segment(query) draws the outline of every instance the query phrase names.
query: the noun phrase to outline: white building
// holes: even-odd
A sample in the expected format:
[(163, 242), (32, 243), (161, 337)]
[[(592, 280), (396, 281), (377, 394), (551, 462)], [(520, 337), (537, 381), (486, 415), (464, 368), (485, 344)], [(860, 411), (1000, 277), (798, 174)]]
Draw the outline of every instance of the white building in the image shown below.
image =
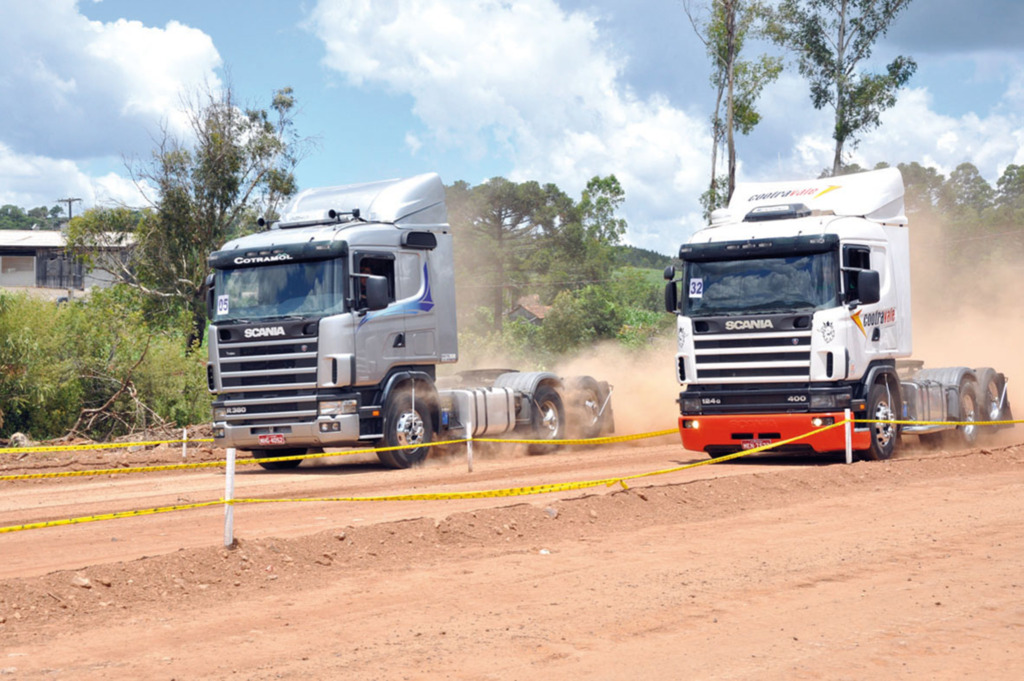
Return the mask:
[(72, 291), (84, 291), (93, 287), (108, 287), (116, 280), (106, 271), (87, 271), (81, 262), (77, 262), (65, 249), (67, 240), (60, 231), (40, 230), (0, 230), (0, 289), (30, 290), (41, 293), (67, 294)]

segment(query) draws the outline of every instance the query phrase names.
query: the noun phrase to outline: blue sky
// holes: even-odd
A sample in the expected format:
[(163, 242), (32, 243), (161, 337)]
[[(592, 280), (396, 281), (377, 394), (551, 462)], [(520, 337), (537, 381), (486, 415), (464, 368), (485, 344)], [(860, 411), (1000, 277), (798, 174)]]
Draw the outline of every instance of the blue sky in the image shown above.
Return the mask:
[[(698, 201), (709, 177), (708, 118), (713, 104), (706, 57), (683, 12), (681, 0), (313, 0), (175, 0), (0, 0), (0, 202), (33, 208), (69, 195), (83, 198), (83, 207), (121, 202), (139, 206), (142, 202), (125, 169), (124, 158), (147, 158), (162, 127), (181, 129), (180, 94), (204, 82), (216, 87), (230, 82), (241, 101), (265, 107), (276, 88), (292, 86), (299, 101), (298, 132), (317, 141), (298, 169), (300, 187), (358, 182), (437, 171), (448, 184), (459, 179), (475, 184), (494, 176), (555, 183), (576, 197), (590, 176), (616, 174), (626, 191), (627, 242), (669, 254), (701, 222)], [(880, 68), (897, 53), (914, 57), (920, 68), (880, 127), (862, 138), (851, 159), (863, 165), (918, 161), (947, 174), (961, 162), (971, 161), (992, 184), (1009, 163), (1024, 163), (1024, 3), (1014, 0), (916, 0), (877, 46), (871, 66)], [(738, 139), (740, 181), (813, 177), (832, 162), (831, 111), (815, 111), (795, 67), (789, 66), (781, 79), (764, 91), (760, 106), (764, 121), (752, 135)]]

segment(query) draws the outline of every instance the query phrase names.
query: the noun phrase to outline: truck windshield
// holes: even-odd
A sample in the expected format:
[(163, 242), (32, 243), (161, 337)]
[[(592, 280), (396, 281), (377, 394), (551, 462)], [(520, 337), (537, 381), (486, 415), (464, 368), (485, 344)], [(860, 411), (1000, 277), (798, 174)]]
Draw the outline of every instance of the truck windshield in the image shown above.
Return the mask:
[(326, 260), (300, 261), (254, 267), (217, 270), (215, 282), (215, 321), (268, 319), (292, 316), (324, 316), (345, 311), (340, 261)]
[(751, 313), (780, 313), (823, 309), (838, 305), (839, 268), (836, 251), (815, 254), (723, 261), (689, 261), (685, 263), (683, 284), (684, 288), (683, 312), (689, 316), (733, 315)]

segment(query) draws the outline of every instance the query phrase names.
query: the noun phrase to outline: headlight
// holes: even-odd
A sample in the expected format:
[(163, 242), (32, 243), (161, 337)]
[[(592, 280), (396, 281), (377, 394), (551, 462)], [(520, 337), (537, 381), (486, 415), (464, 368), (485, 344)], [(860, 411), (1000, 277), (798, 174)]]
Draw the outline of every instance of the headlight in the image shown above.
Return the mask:
[(213, 415), (215, 420), (221, 420), (227, 418), (227, 409), (222, 407), (214, 408)]
[(810, 409), (834, 409), (836, 405), (835, 394), (814, 394), (812, 393), (810, 397)]
[(700, 398), (696, 397), (680, 397), (680, 404), (682, 412), (687, 413), (701, 413), (702, 410)]
[(319, 403), (319, 412), (320, 416), (333, 416), (347, 414), (354, 414), (357, 410), (357, 401), (353, 399), (349, 400), (333, 401), (324, 401)]

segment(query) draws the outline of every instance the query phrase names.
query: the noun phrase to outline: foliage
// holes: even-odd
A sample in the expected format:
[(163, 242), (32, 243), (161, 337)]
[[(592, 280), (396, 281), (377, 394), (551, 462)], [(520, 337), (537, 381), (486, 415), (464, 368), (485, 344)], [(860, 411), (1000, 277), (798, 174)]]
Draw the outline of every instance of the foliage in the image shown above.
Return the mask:
[(59, 305), (22, 294), (0, 293), (0, 394), (4, 395), (2, 437), (20, 431), (39, 439), (73, 434), (104, 439), (152, 427), (198, 423), (208, 419), (210, 402), (205, 386), (205, 368), (197, 358), (184, 352), (183, 334), (154, 329), (147, 323), (142, 298), (127, 286), (117, 286), (107, 290), (93, 292), (89, 299)]
[(882, 74), (858, 72), (859, 64), (870, 58), (874, 44), (885, 35), (891, 23), (912, 0), (783, 0), (779, 5), (772, 27), (772, 35), (777, 42), (796, 52), (800, 74), (809, 80), (811, 99), (816, 110), (829, 106), (834, 110), (834, 129), (835, 151), (831, 173), (838, 176), (843, 166), (843, 150), (848, 143), (855, 146), (857, 136), (878, 126), (881, 113), (895, 104), (897, 90), (908, 82), (916, 70), (916, 62), (909, 57), (899, 56), (889, 63)]
[(662, 269), (672, 263), (672, 257), (658, 252), (631, 246), (620, 245), (612, 248), (615, 255), (615, 264), (620, 267), (627, 266), (639, 268)]
[[(747, 38), (762, 35), (765, 21), (769, 14), (765, 5), (757, 0), (710, 0), (709, 18), (702, 21), (697, 18), (689, 1), (684, 3), (684, 8), (698, 37), (703, 43), (712, 62), (711, 82), (716, 94), (714, 110), (711, 119), (712, 135), (711, 178), (709, 189), (700, 197), (708, 220), (712, 211), (727, 204), (735, 188), (736, 166), (735, 131), (747, 136), (760, 121), (760, 115), (754, 106), (765, 86), (777, 79), (782, 69), (782, 61), (779, 57), (762, 55), (752, 61), (739, 58)], [(718, 174), (717, 153), (724, 144), (726, 153), (726, 172), (725, 176)]]
[[(576, 289), (605, 278), (614, 268), (615, 246), (626, 230), (626, 222), (615, 215), (624, 198), (624, 191), (614, 175), (591, 178), (577, 203), (553, 184), (541, 185), (536, 182), (517, 183), (498, 177), (474, 187), (460, 181), (447, 188), (449, 218), (455, 238), (458, 293), (463, 309), (475, 311), (484, 304), (489, 307), (492, 330), (500, 335), (507, 313), (520, 297), (530, 292), (538, 292), (545, 303), (550, 303), (561, 289)], [(460, 318), (462, 322), (471, 321), (474, 314)]]
[(33, 208), (27, 211), (17, 206), (10, 204), (0, 206), (0, 229), (12, 229), (27, 230), (36, 229), (51, 230), (59, 228), (64, 209), (59, 206), (54, 206), (49, 209), (43, 206)]
[(118, 212), (124, 209), (102, 209), (82, 218), (73, 228), (69, 246), (79, 252), (101, 248), (111, 232), (132, 240), (131, 259), (123, 269), (124, 281), (153, 298), (164, 299), (173, 309), (186, 308), (190, 313), (189, 345), (202, 338), (205, 327), (204, 281), (208, 272), (207, 257), (228, 239), (244, 233), (260, 214), (273, 217), (280, 202), (297, 191), (293, 170), (299, 159), (301, 145), (293, 132), (294, 98), (290, 87), (276, 91), (269, 108), (240, 108), (231, 89), (196, 93), (182, 103), (191, 127), (191, 136), (184, 140), (165, 130), (149, 163), (135, 163), (129, 168), (138, 188), (146, 195), (152, 210), (130, 225), (133, 216)]

